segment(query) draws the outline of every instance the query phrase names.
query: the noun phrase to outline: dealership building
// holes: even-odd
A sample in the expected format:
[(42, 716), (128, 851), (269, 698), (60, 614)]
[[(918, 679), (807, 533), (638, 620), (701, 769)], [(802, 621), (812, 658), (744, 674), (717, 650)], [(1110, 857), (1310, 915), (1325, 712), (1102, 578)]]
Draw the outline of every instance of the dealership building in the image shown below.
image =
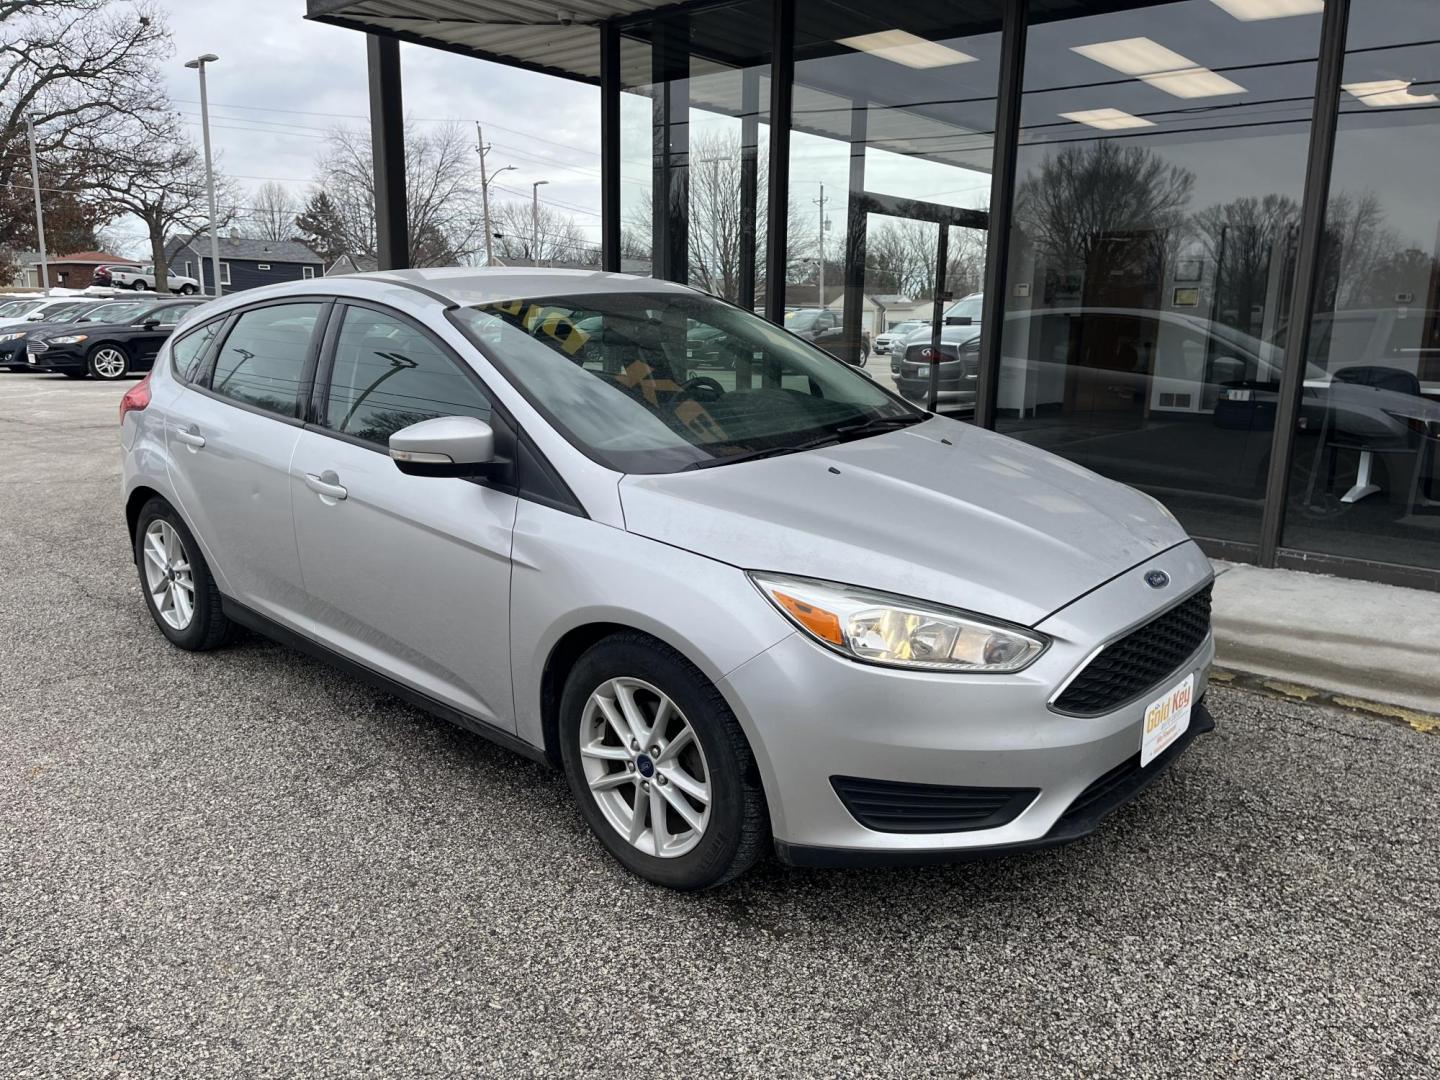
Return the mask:
[(308, 0), (308, 17), (367, 33), (381, 266), (402, 266), (406, 247), (400, 41), (597, 85), (601, 93), (601, 265), (693, 284), (782, 321), (799, 300), (836, 325), (831, 350), (858, 362), (894, 310), (927, 324), (898, 352), (865, 360), (878, 380), (918, 380), (922, 404), (1036, 444), (1156, 496), (1214, 556), (1440, 589), (1440, 13), (1436, 0), (909, 0), (728, 0), (657, 4), (631, 0)]

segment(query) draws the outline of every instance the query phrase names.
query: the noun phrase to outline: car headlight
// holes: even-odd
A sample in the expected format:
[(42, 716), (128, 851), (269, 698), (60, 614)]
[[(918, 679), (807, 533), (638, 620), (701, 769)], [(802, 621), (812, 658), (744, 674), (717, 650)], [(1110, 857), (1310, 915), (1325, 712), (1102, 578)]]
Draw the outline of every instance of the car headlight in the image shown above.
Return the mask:
[(51, 344), (77, 344), (87, 340), (87, 335), (81, 334), (51, 337), (47, 341)]
[(751, 572), (750, 579), (786, 618), (821, 644), (851, 658), (877, 664), (914, 669), (977, 673), (1011, 673), (1027, 667), (1047, 648), (1048, 638), (1024, 628), (901, 596), (812, 579)]
[(0, 334), (0, 342), (7, 342), (25, 338), (26, 336), (26, 332), (13, 332), (6, 334)]

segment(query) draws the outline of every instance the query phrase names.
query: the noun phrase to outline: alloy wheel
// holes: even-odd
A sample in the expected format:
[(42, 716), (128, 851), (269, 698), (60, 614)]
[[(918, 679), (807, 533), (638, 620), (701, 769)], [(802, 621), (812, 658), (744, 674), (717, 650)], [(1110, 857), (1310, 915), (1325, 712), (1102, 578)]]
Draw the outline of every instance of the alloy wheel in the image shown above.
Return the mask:
[(665, 693), (641, 679), (623, 677), (607, 680), (592, 693), (584, 708), (579, 731), (579, 748), (586, 783), (607, 822), (635, 849), (662, 858), (676, 858), (693, 850), (703, 837), (710, 815), (712, 800), (711, 775), (698, 737), (683, 713)]
[(125, 374), (128, 364), (125, 354), (120, 350), (112, 346), (107, 346), (97, 351), (92, 358), (92, 368), (97, 376), (107, 379), (115, 379)]
[(166, 624), (178, 631), (186, 630), (194, 617), (195, 601), (195, 584), (189, 555), (178, 532), (172, 524), (162, 519), (156, 519), (150, 523), (145, 532), (143, 548), (146, 584), (156, 611)]

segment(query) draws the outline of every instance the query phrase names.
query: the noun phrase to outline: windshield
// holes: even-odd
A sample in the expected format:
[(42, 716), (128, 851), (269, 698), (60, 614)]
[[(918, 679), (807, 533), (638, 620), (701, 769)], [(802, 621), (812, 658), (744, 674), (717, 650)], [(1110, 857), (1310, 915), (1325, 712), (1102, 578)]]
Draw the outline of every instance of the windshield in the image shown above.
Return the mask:
[(530, 298), (457, 309), (450, 316), (562, 434), (589, 456), (621, 473), (666, 473), (762, 455), (790, 452), (917, 422), (925, 416), (850, 367), (758, 317), (713, 298), (673, 294), (620, 293)]
[(34, 309), (44, 302), (42, 299), (14, 301), (6, 305), (3, 311), (3, 317), (19, 317)]
[(51, 304), (32, 311), (25, 316), (28, 321), (52, 321), (61, 314), (72, 311), (82, 306), (81, 302), (68, 302)]
[(59, 310), (51, 309), (44, 314), (44, 321), (65, 324), (75, 322), (90, 312), (97, 305), (88, 304), (78, 304), (72, 307)]
[(945, 313), (945, 319), (962, 318), (969, 318), (973, 324), (981, 321), (983, 301), (983, 294), (976, 293), (965, 297), (953, 304)]
[(887, 333), (892, 335), (909, 333), (928, 325), (920, 321), (904, 321), (893, 326)]
[(82, 312), (78, 321), (90, 323), (125, 322), (140, 312), (144, 306), (143, 302), (128, 301), (100, 304)]
[(786, 326), (793, 330), (808, 330), (814, 328), (819, 313), (814, 310), (801, 310), (788, 313), (785, 318)]

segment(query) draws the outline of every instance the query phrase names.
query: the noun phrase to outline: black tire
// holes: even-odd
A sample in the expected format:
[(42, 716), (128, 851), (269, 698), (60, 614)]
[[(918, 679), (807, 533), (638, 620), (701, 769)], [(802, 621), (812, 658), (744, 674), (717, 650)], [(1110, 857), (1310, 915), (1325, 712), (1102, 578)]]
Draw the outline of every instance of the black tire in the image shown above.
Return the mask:
[[(172, 644), (189, 651), (208, 651), (221, 647), (229, 638), (232, 625), (222, 611), (220, 594), (197, 543), (186, 525), (169, 503), (158, 497), (150, 500), (143, 506), (137, 519), (134, 541), (134, 553), (142, 594), (155, 624)], [(177, 533), (190, 566), (194, 589), (194, 609), (190, 623), (181, 631), (169, 625), (161, 615), (152, 596), (146, 577), (144, 546), (147, 528), (158, 519), (167, 522)]]
[[(86, 369), (89, 375), (104, 381), (116, 381), (125, 377), (131, 373), (132, 360), (123, 346), (110, 342), (100, 342), (89, 350), (86, 359)], [(117, 371), (113, 365), (117, 358), (124, 363)]]
[(144, 291), (147, 287), (146, 283), (142, 280), (137, 280), (130, 285), (130, 288), (135, 291)]
[(195, 294), (197, 290), (196, 286), (188, 283), (181, 286), (179, 292), (183, 295), (189, 296)]
[[(562, 763), (574, 797), (590, 829), (617, 860), (638, 875), (654, 883), (682, 891), (702, 890), (722, 885), (747, 871), (770, 846), (769, 817), (754, 757), (741, 728), (719, 690), (685, 657), (656, 639), (638, 632), (623, 632), (600, 641), (580, 658), (566, 680), (560, 707), (559, 734)], [(670, 697), (692, 727), (705, 757), (713, 797), (708, 824), (696, 847), (679, 857), (665, 858), (640, 851), (615, 831), (600, 809), (586, 781), (579, 749), (580, 726), (590, 694), (609, 679), (621, 677), (641, 678)]]

